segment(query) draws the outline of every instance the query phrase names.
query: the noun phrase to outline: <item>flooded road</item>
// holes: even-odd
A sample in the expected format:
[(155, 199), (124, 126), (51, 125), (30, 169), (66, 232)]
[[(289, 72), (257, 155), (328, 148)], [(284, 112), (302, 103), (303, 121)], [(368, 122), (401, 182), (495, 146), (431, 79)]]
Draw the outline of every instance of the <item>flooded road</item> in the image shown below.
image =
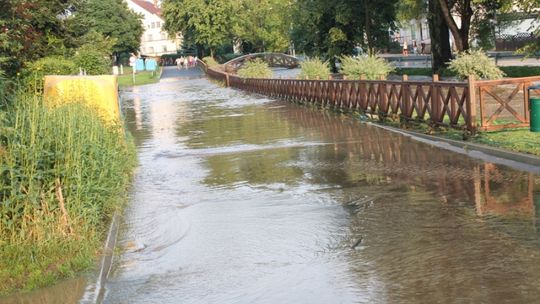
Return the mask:
[(540, 299), (540, 176), (476, 160), (356, 121), (352, 118), (220, 87), (204, 79), (190, 79), (133, 88), (124, 93), (123, 113), (139, 149), (140, 165), (119, 237), (119, 246), (124, 251), (114, 260), (114, 268), (105, 286), (104, 303), (487, 303), (530, 303)]

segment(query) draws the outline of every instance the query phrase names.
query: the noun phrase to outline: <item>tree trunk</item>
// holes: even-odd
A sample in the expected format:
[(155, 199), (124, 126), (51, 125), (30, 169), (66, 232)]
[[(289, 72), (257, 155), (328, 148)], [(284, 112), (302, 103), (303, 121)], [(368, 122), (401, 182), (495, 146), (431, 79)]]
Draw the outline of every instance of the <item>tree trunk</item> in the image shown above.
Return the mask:
[(448, 63), (452, 58), (449, 39), (449, 29), (442, 15), (442, 12), (439, 0), (429, 0), (428, 15), (429, 30), (431, 38), (432, 68), (433, 73), (437, 74), (448, 65)]
[(469, 49), (469, 35), (471, 20), (473, 15), (473, 11), (471, 5), (471, 0), (462, 0), (460, 6), (461, 28), (458, 27), (452, 15), (451, 8), (448, 4), (448, 0), (438, 0), (442, 16), (447, 26), (450, 30), (454, 38), (456, 48), (458, 52), (460, 52)]
[(365, 24), (365, 31), (368, 48), (368, 54), (372, 54), (373, 52), (373, 43), (371, 33), (371, 25), (369, 13), (370, 13), (369, 6), (369, 2), (368, 0), (364, 0)]

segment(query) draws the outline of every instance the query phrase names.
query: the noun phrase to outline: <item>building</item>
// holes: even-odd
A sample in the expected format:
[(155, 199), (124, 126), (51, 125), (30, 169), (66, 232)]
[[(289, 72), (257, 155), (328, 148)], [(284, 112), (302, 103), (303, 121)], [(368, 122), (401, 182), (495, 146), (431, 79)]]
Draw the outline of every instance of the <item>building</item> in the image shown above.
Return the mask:
[(163, 30), (164, 21), (161, 17), (161, 12), (158, 1), (132, 0), (126, 0), (129, 8), (143, 16), (143, 21), (144, 32), (141, 38), (140, 56), (157, 57), (166, 54), (175, 54), (180, 47), (181, 41), (179, 37), (169, 37), (166, 31)]

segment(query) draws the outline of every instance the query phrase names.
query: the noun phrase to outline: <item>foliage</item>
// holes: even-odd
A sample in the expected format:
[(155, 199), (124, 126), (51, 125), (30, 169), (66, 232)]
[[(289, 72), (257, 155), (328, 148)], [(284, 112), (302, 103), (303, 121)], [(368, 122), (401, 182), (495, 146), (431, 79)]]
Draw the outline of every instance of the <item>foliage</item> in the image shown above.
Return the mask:
[(32, 63), (29, 68), (30, 72), (35, 73), (41, 76), (48, 75), (70, 75), (74, 74), (78, 72), (77, 66), (73, 60), (58, 56), (51, 56), (42, 58)]
[(330, 68), (328, 62), (324, 62), (319, 58), (309, 58), (300, 63), (301, 68), (300, 77), (304, 78), (307, 77), (310, 79), (316, 79), (317, 77), (320, 79), (328, 79), (331, 73)]
[(78, 39), (74, 42), (76, 47), (89, 43), (84, 37), (96, 31), (114, 42), (111, 51), (116, 53), (125, 52), (137, 52), (140, 46), (140, 40), (144, 31), (141, 19), (142, 17), (129, 9), (126, 2), (122, 0), (89, 0), (85, 1), (80, 1), (74, 16), (69, 21), (73, 37), (83, 37)]
[(213, 57), (216, 48), (233, 40), (233, 30), (234, 26), (237, 22), (238, 3), (236, 1), (224, 0), (204, 1), (206, 0), (164, 0), (162, 3), (162, 16), (165, 20), (165, 28), (171, 36), (181, 32), (189, 32), (195, 43), (209, 46), (211, 50), (211, 56)]
[(111, 61), (109, 57), (104, 55), (103, 53), (89, 46), (85, 46), (77, 50), (77, 54), (74, 56), (74, 60), (78, 67), (82, 68), (89, 75), (97, 75), (110, 74), (111, 66)]
[(58, 49), (58, 42), (62, 45), (62, 40), (67, 31), (64, 18), (58, 18), (66, 12), (66, 10), (74, 4), (76, 0), (39, 0), (31, 1), (9, 0), (3, 0), (0, 12), (0, 70), (2, 70), (9, 76), (13, 76), (23, 68), (24, 62), (32, 61), (50, 54)]
[(272, 78), (272, 72), (267, 63), (261, 59), (257, 58), (257, 59), (246, 62), (243, 67), (239, 69), (237, 73), (240, 77), (247, 78)]
[(8, 109), (9, 116), (0, 121), (0, 198), (0, 293), (15, 288), (29, 288), (38, 287), (78, 270), (91, 267), (108, 219), (119, 206), (135, 164), (134, 147), (127, 143), (121, 127), (117, 125), (105, 125), (92, 108), (79, 104), (70, 104), (51, 108), (44, 105), (41, 97), (30, 95), (19, 95)]
[(263, 0), (259, 1), (245, 0), (241, 0), (240, 5), (238, 22), (234, 29), (235, 38), (239, 41), (247, 43), (251, 46), (251, 52), (283, 52), (287, 50), (289, 46), (289, 35), (291, 5), (289, 1), (279, 0)]
[(213, 57), (209, 56), (205, 57), (201, 60), (209, 67), (214, 67), (219, 65), (219, 64)]
[(351, 79), (359, 79), (361, 75), (364, 75), (366, 80), (375, 80), (382, 76), (386, 77), (390, 73), (394, 70), (394, 67), (390, 65), (387, 61), (382, 58), (378, 57), (374, 55), (366, 56), (358, 57), (354, 58), (349, 56), (345, 56), (341, 57), (342, 64), (341, 71), (346, 76)]
[(22, 84), (26, 86), (26, 90), (37, 92), (41, 92), (43, 88), (44, 75), (70, 75), (77, 74), (78, 70), (77, 64), (71, 59), (65, 58), (61, 56), (48, 56), (40, 59), (34, 62), (29, 64), (27, 68), (22, 73)]
[(359, 44), (368, 50), (387, 48), (389, 41), (389, 30), (395, 29), (396, 9), (397, 0), (372, 1), (366, 0), (357, 1), (347, 0), (326, 1), (322, 0), (298, 0), (294, 7), (292, 38), (296, 47), (304, 51), (309, 55), (325, 56), (333, 66), (336, 57), (351, 54), (355, 46)]
[(475, 76), (476, 79), (501, 79), (505, 74), (496, 66), (495, 62), (488, 57), (482, 50), (468, 50), (457, 55), (457, 58), (451, 61), (449, 65), (449, 69), (457, 74), (459, 78), (466, 79), (470, 75)]

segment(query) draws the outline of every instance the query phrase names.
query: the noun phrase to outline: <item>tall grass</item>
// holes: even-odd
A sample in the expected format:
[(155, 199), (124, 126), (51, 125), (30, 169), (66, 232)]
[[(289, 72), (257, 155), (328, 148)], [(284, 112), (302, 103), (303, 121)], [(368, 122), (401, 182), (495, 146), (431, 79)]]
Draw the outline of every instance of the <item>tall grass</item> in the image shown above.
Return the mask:
[(327, 61), (323, 61), (319, 58), (309, 58), (300, 63), (301, 68), (300, 77), (303, 78), (316, 79), (318, 78), (323, 80), (328, 79), (331, 73), (329, 64)]
[(389, 64), (386, 60), (380, 57), (373, 55), (365, 56), (356, 57), (345, 56), (341, 57), (342, 65), (341, 72), (345, 75), (350, 79), (359, 79), (363, 76), (366, 80), (376, 80), (380, 77), (387, 77), (395, 68)]
[(237, 71), (238, 76), (245, 78), (271, 78), (273, 73), (268, 64), (260, 58), (256, 58), (256, 59), (248, 61), (244, 64), (244, 66)]
[(74, 103), (53, 108), (43, 105), (42, 97), (35, 95), (19, 94), (0, 119), (0, 294), (15, 289), (28, 289), (45, 285), (58, 278), (68, 276), (77, 271), (91, 266), (101, 242), (107, 222), (115, 209), (120, 206), (135, 163), (134, 147), (126, 138), (120, 125), (106, 125), (98, 116), (96, 111), (80, 103)]

